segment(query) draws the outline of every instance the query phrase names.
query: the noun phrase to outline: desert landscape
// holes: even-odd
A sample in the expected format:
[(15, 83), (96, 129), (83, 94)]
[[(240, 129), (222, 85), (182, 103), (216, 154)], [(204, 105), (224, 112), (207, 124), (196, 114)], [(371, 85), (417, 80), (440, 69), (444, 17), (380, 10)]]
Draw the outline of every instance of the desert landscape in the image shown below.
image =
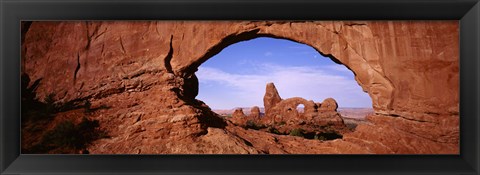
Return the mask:
[[(368, 122), (366, 119), (367, 116), (375, 114), (372, 108), (344, 108), (338, 107), (337, 110), (346, 125), (353, 129), (359, 124)], [(236, 109), (213, 109), (212, 111), (218, 114), (222, 117), (227, 119), (232, 117), (232, 115)], [(249, 116), (252, 112), (253, 107), (238, 107), (241, 108), (245, 116)], [(259, 116), (264, 116), (265, 114), (265, 108), (261, 107), (261, 109), (259, 106)], [(304, 108), (297, 108), (298, 112), (303, 112)]]
[[(67, 21), (24, 21), (22, 25), (21, 59), (22, 63), (21, 154), (459, 154), (459, 30), (458, 21)], [(282, 38), (311, 46), (319, 53), (344, 66), (355, 75), (355, 80), (364, 92), (368, 93), (372, 103), (371, 108), (351, 108), (339, 106), (335, 98), (309, 99), (302, 97), (283, 98), (274, 81), (264, 85), (263, 104), (225, 109), (214, 109), (197, 97), (199, 92), (199, 80), (196, 74), (200, 65), (230, 45), (259, 37)]]

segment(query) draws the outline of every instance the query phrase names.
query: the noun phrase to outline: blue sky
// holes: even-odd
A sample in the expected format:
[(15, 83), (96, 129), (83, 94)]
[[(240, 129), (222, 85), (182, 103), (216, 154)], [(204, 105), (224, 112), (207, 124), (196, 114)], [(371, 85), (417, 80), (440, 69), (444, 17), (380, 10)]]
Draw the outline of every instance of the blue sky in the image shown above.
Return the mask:
[(317, 102), (321, 102), (326, 98), (331, 97), (337, 100), (339, 107), (372, 107), (371, 100), (367, 93), (363, 92), (362, 89), (354, 79), (353, 73), (344, 66), (335, 63), (328, 58), (322, 56), (310, 46), (287, 40), (262, 37), (233, 44), (227, 47), (201, 65), (196, 73), (199, 80), (199, 94), (196, 98), (203, 101), (213, 109), (230, 109), (238, 107), (249, 107), (256, 106), (263, 107), (263, 98), (265, 91), (265, 87), (268, 82), (273, 82), (277, 88), (281, 97), (284, 99), (292, 97), (300, 97)]

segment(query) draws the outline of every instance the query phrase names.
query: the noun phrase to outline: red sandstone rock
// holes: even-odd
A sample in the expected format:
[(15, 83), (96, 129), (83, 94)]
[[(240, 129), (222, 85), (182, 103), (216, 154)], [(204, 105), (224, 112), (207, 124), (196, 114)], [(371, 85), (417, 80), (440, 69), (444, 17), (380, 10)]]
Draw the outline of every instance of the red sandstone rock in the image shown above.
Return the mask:
[(242, 108), (237, 108), (233, 113), (231, 118), (230, 120), (235, 124), (241, 126), (245, 125), (245, 123), (247, 120), (247, 118), (245, 114), (244, 113)]
[[(316, 133), (316, 135), (323, 133), (333, 133), (340, 134), (346, 132), (346, 127), (340, 114), (336, 111), (337, 107), (336, 101), (332, 98), (327, 98), (321, 103), (316, 103), (313, 101), (309, 101), (299, 97), (295, 97), (282, 100), (272, 105), (266, 103), (265, 106), (270, 105), (270, 110), (265, 112), (265, 116), (259, 123), (265, 125), (271, 129), (273, 128), (277, 130), (281, 133), (290, 133), (291, 131), (300, 129), (305, 132), (312, 133)], [(273, 88), (276, 86), (272, 83), (267, 84), (267, 89), (275, 92), (279, 96), (278, 92)], [(297, 108), (301, 103), (304, 107), (303, 111), (299, 112)], [(266, 92), (264, 99), (269, 99), (267, 95), (270, 95), (271, 93)]]
[(268, 113), (271, 109), (274, 106), (282, 100), (278, 93), (278, 92), (274, 84), (272, 83), (268, 83), (266, 87), (266, 89), (263, 101), (264, 101), (265, 114), (266, 113)]
[(260, 118), (261, 114), (260, 109), (258, 106), (255, 106), (251, 108), (250, 117), (253, 118)]
[[(21, 25), (28, 28), (22, 36), (22, 73), (29, 75), (31, 80), (28, 88), (39, 79), (36, 96), (41, 101), (51, 94), (55, 103), (64, 104), (80, 100), (89, 100), (93, 106), (109, 106), (86, 115), (74, 110), (57, 114), (56, 119), (65, 116), (81, 118), (85, 115), (100, 122), (100, 127), (108, 132), (109, 137), (95, 141), (86, 150), (92, 154), (105, 153), (141, 154), (172, 153), (324, 153), (434, 154), (438, 153), (459, 154), (459, 64), (458, 21), (362, 21), (334, 22), (326, 21), (304, 22), (260, 22), (238, 21), (233, 22), (199, 21), (120, 22), (116, 21), (99, 22), (34, 22), (30, 25)], [(369, 117), (369, 123), (359, 125), (354, 132), (344, 134), (343, 138), (330, 141), (309, 140), (292, 136), (282, 136), (234, 126), (218, 117), (202, 102), (194, 99), (199, 87), (194, 73), (199, 65), (231, 43), (266, 35), (288, 39), (311, 46), (323, 54), (344, 65), (355, 73), (357, 82), (370, 95), (376, 115)], [(270, 110), (282, 100), (271, 86), (265, 108)], [(22, 131), (22, 142), (27, 139)], [(53, 124), (47, 124), (46, 128), (53, 128)]]
[(236, 110), (235, 108), (234, 114), (233, 112), (232, 117), (237, 118), (244, 118), (246, 117), (244, 113), (242, 108), (237, 108)]
[(319, 110), (320, 111), (337, 111), (338, 106), (336, 101), (332, 98), (328, 98), (326, 99), (322, 102), (320, 107)]

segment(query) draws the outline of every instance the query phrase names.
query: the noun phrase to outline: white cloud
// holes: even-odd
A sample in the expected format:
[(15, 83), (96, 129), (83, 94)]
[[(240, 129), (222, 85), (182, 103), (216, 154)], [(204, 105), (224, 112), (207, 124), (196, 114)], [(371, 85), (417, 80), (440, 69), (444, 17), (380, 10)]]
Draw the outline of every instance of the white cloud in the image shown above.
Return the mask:
[[(218, 69), (209, 67), (200, 67), (196, 74), (200, 82), (200, 93), (198, 98), (204, 101), (213, 108), (222, 108), (245, 107), (257, 105), (258, 106), (263, 106), (263, 98), (265, 91), (265, 87), (268, 82), (274, 82), (274, 83), (283, 99), (294, 97), (302, 97), (308, 100), (313, 100), (317, 102), (322, 102), (325, 98), (332, 97), (336, 99), (340, 106), (347, 107), (360, 107), (371, 106), (371, 100), (366, 93), (364, 93), (356, 81), (349, 77), (332, 74), (330, 69), (341, 70), (339, 67), (289, 67), (270, 64), (263, 64), (258, 66), (262, 69), (261, 74), (250, 75), (234, 74), (228, 73)], [(209, 88), (206, 86), (216, 83), (219, 88), (225, 88), (229, 89), (228, 94), (216, 93), (206, 94), (202, 93), (202, 87)], [(225, 106), (228, 104), (217, 101), (211, 100), (215, 95), (217, 99), (222, 98), (228, 99), (231, 106)]]

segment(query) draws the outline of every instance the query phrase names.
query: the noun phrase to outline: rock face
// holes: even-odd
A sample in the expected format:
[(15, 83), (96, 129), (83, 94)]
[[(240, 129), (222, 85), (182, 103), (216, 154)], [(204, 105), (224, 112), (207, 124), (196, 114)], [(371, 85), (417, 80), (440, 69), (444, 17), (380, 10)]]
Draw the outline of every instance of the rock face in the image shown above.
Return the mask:
[(282, 100), (274, 84), (272, 83), (268, 83), (266, 87), (266, 89), (263, 101), (264, 101), (264, 106), (266, 114), (267, 113), (269, 113), (273, 106), (274, 106)]
[(244, 113), (242, 108), (237, 108), (239, 109), (235, 109), (234, 114), (233, 112), (232, 117), (238, 118), (242, 118), (246, 117)]
[(257, 122), (260, 121), (261, 117), (263, 117), (259, 107), (258, 106), (254, 106), (253, 108), (252, 106), (250, 113), (248, 117), (253, 121)]
[(338, 105), (336, 101), (332, 98), (328, 98), (326, 99), (321, 103), (319, 107), (319, 111), (337, 111)]
[[(270, 94), (275, 94), (276, 98), (281, 100), (273, 104), (267, 100), (264, 106), (270, 105), (270, 110), (266, 111), (265, 116), (261, 119), (259, 123), (269, 127), (274, 128), (281, 133), (291, 133), (292, 130), (299, 129), (305, 132), (316, 133), (335, 133), (338, 135), (342, 134), (346, 131), (346, 127), (341, 116), (337, 111), (337, 102), (332, 98), (327, 98), (321, 103), (317, 103), (299, 97), (295, 97), (282, 100), (273, 83), (267, 83), (267, 90), (264, 99), (269, 99)], [(297, 109), (299, 105), (303, 105), (304, 107), (301, 112)], [(268, 91), (273, 92), (275, 93), (269, 93)]]
[(250, 116), (252, 118), (258, 118), (258, 120), (261, 116), (260, 108), (257, 106), (256, 106), (252, 107), (249, 117)]
[[(85, 115), (89, 118), (97, 120), (110, 137), (96, 141), (87, 147), (90, 153), (284, 153), (402, 153), (406, 154), (459, 153), (459, 58), (458, 21), (358, 21), (338, 22), (324, 21), (302, 22), (268, 21), (264, 22), (236, 21), (232, 22), (210, 21), (198, 21), (86, 22), (72, 21), (68, 22), (33, 22), (22, 29), (22, 73), (28, 75), (31, 80), (27, 87), (35, 86), (35, 96), (42, 102), (48, 97), (56, 104), (75, 104), (79, 101), (89, 101), (93, 107), (108, 106)], [(198, 94), (198, 80), (195, 75), (197, 67), (227, 46), (237, 42), (264, 36), (287, 39), (308, 45), (354, 72), (357, 83), (371, 96), (375, 115), (369, 117), (370, 124), (359, 125), (355, 132), (344, 134), (342, 139), (324, 142), (274, 135), (256, 130), (246, 130), (233, 126), (219, 118), (208, 106), (194, 97)], [(280, 103), (281, 98), (267, 86), (267, 92), (271, 92), (265, 106), (267, 112)], [(329, 102), (319, 110), (331, 110), (336, 106)], [(229, 144), (224, 144), (223, 139), (228, 140)], [(316, 149), (299, 149), (307, 147)]]
[(244, 113), (242, 108), (237, 108), (232, 114), (232, 116), (230, 120), (230, 121), (236, 125), (244, 126), (247, 120), (247, 116)]

